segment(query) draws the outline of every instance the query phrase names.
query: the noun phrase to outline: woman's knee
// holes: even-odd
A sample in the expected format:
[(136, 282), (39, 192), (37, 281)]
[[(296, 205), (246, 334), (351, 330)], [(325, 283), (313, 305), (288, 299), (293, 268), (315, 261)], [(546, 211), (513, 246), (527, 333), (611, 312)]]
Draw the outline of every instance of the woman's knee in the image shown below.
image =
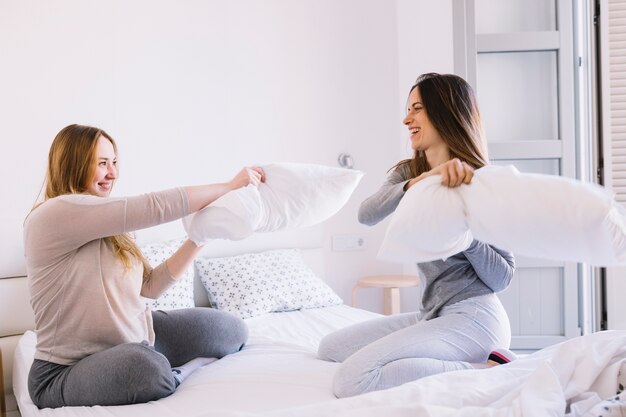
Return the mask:
[(71, 367), (65, 382), (64, 393), (66, 405), (119, 405), (141, 403), (159, 399), (168, 396), (174, 392), (176, 387), (168, 360), (145, 343), (127, 343), (99, 352), (83, 359)]
[(333, 337), (334, 333), (332, 333), (325, 336), (320, 342), (318, 348), (317, 355), (319, 359), (327, 361), (337, 362), (335, 352), (336, 354), (337, 347), (336, 349), (335, 337)]
[(130, 343), (118, 346), (121, 352), (118, 356), (118, 362), (115, 366), (114, 378), (118, 380), (114, 382), (122, 390), (128, 390), (128, 404), (148, 402), (168, 396), (175, 391), (176, 385), (171, 372), (171, 366), (167, 358), (145, 343)]
[(225, 330), (225, 338), (228, 342), (225, 347), (227, 355), (241, 350), (247, 342), (249, 334), (248, 326), (243, 319), (232, 314), (220, 311), (220, 313), (224, 313), (220, 319), (223, 322), (222, 325)]
[(210, 356), (221, 357), (241, 350), (247, 341), (248, 337), (248, 328), (244, 320), (228, 312), (209, 308), (195, 308), (192, 314), (197, 327), (195, 331), (196, 335), (194, 338), (199, 341), (205, 339), (204, 346), (212, 346), (212, 351), (210, 355), (207, 352), (204, 356)]
[(170, 363), (166, 358), (145, 343), (131, 343), (122, 345), (124, 351), (120, 358), (120, 363), (116, 365), (115, 382), (121, 391), (126, 391), (128, 404), (143, 403), (166, 397), (172, 394), (176, 388), (175, 380), (172, 375)]
[(348, 384), (334, 380), (333, 385), (333, 392), (336, 398), (345, 398), (353, 396), (360, 395), (362, 392), (359, 391), (354, 384)]
[(343, 365), (338, 368), (333, 380), (333, 393), (338, 398), (344, 398), (359, 395), (368, 392), (367, 388), (369, 385), (362, 371), (354, 372), (350, 368)]
[(322, 339), (319, 345), (317, 354), (319, 359), (327, 361), (338, 362), (342, 362), (354, 353), (359, 348), (354, 346), (355, 345), (354, 341), (347, 336), (345, 332), (339, 330), (326, 335)]
[[(220, 357), (240, 350), (247, 341), (248, 335), (248, 327), (242, 319), (230, 313), (210, 308), (192, 308), (164, 312), (162, 311), (153, 312), (156, 340), (155, 344), (158, 351), (163, 353), (171, 360), (175, 356), (184, 362), (199, 356), (212, 357)], [(173, 366), (181, 365), (178, 363)]]

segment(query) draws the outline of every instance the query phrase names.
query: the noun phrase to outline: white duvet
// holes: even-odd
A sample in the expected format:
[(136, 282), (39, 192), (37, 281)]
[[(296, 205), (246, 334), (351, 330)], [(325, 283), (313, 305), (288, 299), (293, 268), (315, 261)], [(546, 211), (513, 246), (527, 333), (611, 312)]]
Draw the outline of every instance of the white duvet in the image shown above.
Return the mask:
[(336, 306), (285, 313), (274, 313), (246, 320), (250, 329), (249, 343), (244, 350), (198, 370), (185, 381), (172, 396), (151, 403), (128, 406), (106, 407), (72, 407), (39, 410), (30, 401), (26, 387), (26, 377), (34, 354), (35, 334), (29, 331), (21, 340), (16, 351), (14, 374), (14, 389), (23, 417), (51, 416), (140, 417), (285, 416), (374, 416), (393, 417), (416, 416), (620, 416), (626, 414), (626, 401), (621, 393), (626, 379), (626, 332), (601, 332), (573, 339), (540, 351), (509, 364), (486, 370), (460, 371), (437, 375), (388, 390), (340, 400), (335, 399), (331, 391), (331, 380), (337, 364), (317, 360), (315, 354), (318, 342), (328, 332), (355, 322), (374, 317), (373, 313), (344, 306)]
[(626, 394), (621, 392), (626, 382), (626, 332), (601, 332), (592, 335), (576, 338), (540, 351), (509, 364), (486, 370), (459, 371), (437, 375), (385, 391), (376, 392), (357, 397), (333, 401), (308, 407), (261, 414), (265, 416), (317, 416), (401, 417), (408, 416), (466, 416), (471, 417), (494, 416), (526, 416), (530, 417), (549, 416), (626, 416)]

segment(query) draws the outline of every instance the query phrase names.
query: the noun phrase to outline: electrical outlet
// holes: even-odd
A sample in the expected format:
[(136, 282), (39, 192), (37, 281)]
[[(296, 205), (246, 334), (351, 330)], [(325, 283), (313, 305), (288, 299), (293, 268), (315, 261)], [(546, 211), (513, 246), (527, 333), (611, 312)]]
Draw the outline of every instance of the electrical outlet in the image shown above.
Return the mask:
[(356, 251), (365, 249), (365, 241), (363, 237), (356, 235), (336, 235), (332, 237), (332, 251)]

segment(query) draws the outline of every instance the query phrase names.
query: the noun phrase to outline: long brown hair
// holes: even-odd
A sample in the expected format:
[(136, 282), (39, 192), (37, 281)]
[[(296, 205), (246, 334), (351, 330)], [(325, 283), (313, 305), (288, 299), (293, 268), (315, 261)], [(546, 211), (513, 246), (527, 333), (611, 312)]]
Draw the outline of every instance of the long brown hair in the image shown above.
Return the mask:
[[(96, 170), (98, 158), (97, 150), (98, 141), (101, 136), (109, 140), (113, 146), (116, 157), (118, 152), (116, 143), (112, 137), (104, 131), (95, 127), (73, 124), (62, 129), (56, 136), (51, 145), (48, 158), (48, 166), (45, 184), (44, 201), (63, 195), (72, 194), (79, 194), (87, 192), (90, 181)], [(137, 259), (141, 261), (144, 267), (144, 281), (152, 269), (129, 233), (115, 236), (106, 237), (105, 240), (113, 247), (115, 254), (128, 270), (132, 267), (133, 259)]]
[[(410, 90), (409, 94), (417, 88), (421, 97), (422, 103), (430, 121), (444, 142), (448, 146), (451, 159), (456, 157), (476, 169), (488, 164), (488, 154), (479, 110), (474, 90), (463, 78), (452, 74), (427, 73), (419, 76)], [(416, 177), (432, 169), (423, 152), (416, 150), (412, 158), (401, 161), (391, 168), (392, 170), (408, 164), (412, 176)]]

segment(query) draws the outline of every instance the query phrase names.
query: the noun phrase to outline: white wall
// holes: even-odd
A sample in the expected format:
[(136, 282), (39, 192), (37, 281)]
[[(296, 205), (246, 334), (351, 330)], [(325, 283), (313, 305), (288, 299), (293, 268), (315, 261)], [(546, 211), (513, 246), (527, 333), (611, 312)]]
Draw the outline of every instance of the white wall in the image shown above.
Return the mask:
[[(409, 89), (414, 83), (418, 75), (427, 72), (454, 73), (453, 49), (452, 4), (452, 0), (437, 1), (421, 0), (397, 0), (398, 48), (398, 90), (400, 94), (398, 102), (399, 109), (398, 116), (399, 122), (404, 116), (406, 100), (408, 96)], [(401, 301), (403, 311), (414, 311), (419, 305), (418, 301), (421, 297), (420, 288), (408, 288), (401, 291)], [(398, 122), (400, 144), (401, 159), (411, 157), (412, 153), (406, 127)], [(402, 273), (414, 275), (418, 273), (414, 264), (404, 265)]]
[[(326, 279), (346, 301), (357, 277), (374, 273), (402, 273), (407, 267), (374, 260), (386, 223), (370, 229), (356, 221), (357, 205), (380, 186), (389, 167), (409, 153), (401, 121), (407, 92), (418, 73), (430, 71), (452, 72), (451, 1), (369, 0), (283, 0), (175, 1), (154, 0), (90, 2), (79, 0), (0, 0), (0, 135), (3, 151), (0, 192), (5, 203), (0, 214), (0, 267), (3, 275), (23, 275), (21, 224), (41, 188), (49, 145), (57, 131), (71, 122), (100, 126), (115, 137), (120, 147), (121, 176), (113, 195), (127, 195), (182, 185), (228, 180), (242, 165), (282, 161), (305, 162), (334, 165), (339, 152), (349, 152), (355, 160), (355, 167), (368, 173), (350, 201), (340, 213), (319, 228), (306, 232), (318, 236), (326, 250)], [(366, 251), (331, 252), (331, 235), (354, 234), (366, 239)], [(382, 311), (382, 295), (374, 290), (364, 290), (361, 307)], [(177, 223), (149, 236), (171, 237), (182, 234), (182, 229)]]

